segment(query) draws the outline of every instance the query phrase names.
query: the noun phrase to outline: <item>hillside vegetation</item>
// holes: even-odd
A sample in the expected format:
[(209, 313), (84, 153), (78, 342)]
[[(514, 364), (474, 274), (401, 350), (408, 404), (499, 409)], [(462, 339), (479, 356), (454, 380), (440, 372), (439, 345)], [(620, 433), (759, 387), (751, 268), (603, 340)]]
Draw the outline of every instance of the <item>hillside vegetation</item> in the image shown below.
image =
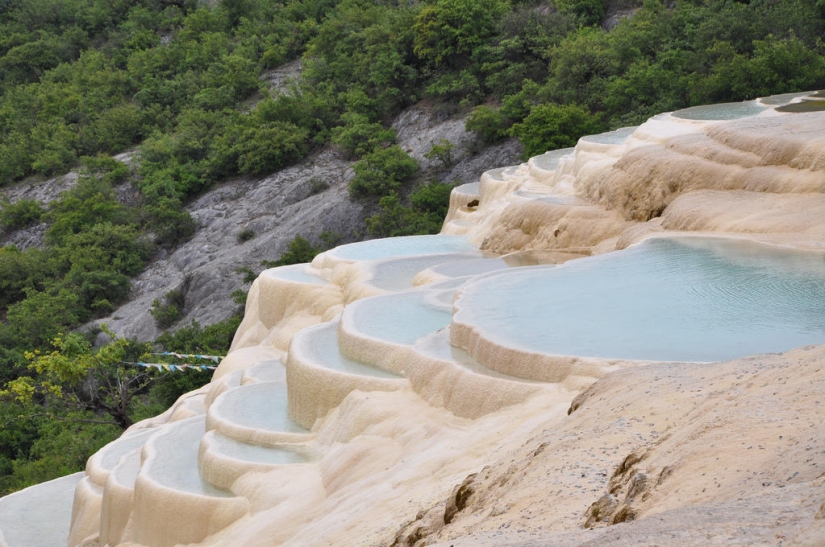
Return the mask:
[[(437, 231), (450, 185), (434, 184), (412, 188), (418, 165), (396, 142), (390, 123), (405, 107), (427, 100), (445, 116), (470, 111), (467, 124), (483, 144), (518, 137), (528, 156), (573, 144), (582, 135), (640, 122), (655, 113), (682, 107), (825, 87), (824, 0), (676, 1), (557, 0), (544, 2), (496, 0), (431, 0), (417, 3), (362, 0), (225, 0), (213, 6), (191, 0), (0, 0), (0, 187), (22, 181), (35, 182), (79, 167), (78, 185), (46, 205), (31, 201), (0, 201), (0, 226), (8, 232), (42, 221), (47, 225), (43, 248), (0, 247), (0, 380), (16, 381), (0, 404), (0, 485), (6, 491), (80, 469), (87, 456), (133, 421), (154, 413), (199, 381), (169, 375), (134, 384), (133, 396), (120, 400), (119, 414), (106, 411), (90, 386), (98, 373), (105, 379), (125, 374), (121, 361), (135, 361), (148, 350), (136, 343), (116, 340), (106, 356), (79, 338), (60, 337), (79, 325), (110, 312), (128, 297), (131, 280), (160, 249), (171, 248), (193, 235), (195, 224), (185, 209), (187, 201), (231, 176), (272, 173), (324, 147), (337, 146), (355, 162), (350, 196), (374, 203), (376, 212), (364, 230), (375, 237)], [(225, 350), (238, 321), (203, 329), (196, 325), (162, 341), (170, 350), (217, 353)], [(301, 57), (302, 77), (284, 93), (271, 92), (260, 75)], [(136, 187), (139, 199), (126, 205), (117, 199), (114, 187), (127, 181)], [(313, 245), (296, 240), (294, 260), (310, 259)], [(450, 143), (433, 143), (433, 156), (449, 161)], [(112, 154), (136, 148), (130, 165), (109, 158)], [(608, 14), (628, 14), (607, 30)], [(53, 354), (50, 369), (40, 357)]]

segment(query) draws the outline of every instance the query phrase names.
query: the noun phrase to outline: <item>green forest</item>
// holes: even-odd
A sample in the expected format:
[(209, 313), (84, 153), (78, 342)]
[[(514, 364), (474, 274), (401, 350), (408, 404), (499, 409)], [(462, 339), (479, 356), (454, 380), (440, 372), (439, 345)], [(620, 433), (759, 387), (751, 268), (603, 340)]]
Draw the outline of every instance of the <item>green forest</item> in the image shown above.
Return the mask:
[[(425, 100), (446, 116), (468, 113), (466, 127), (476, 134), (480, 146), (515, 137), (523, 144), (525, 157), (574, 144), (580, 136), (640, 123), (653, 114), (680, 108), (825, 87), (825, 0), (415, 0), (221, 0), (0, 0), (0, 188), (22, 181), (35, 183), (76, 169), (79, 183), (47, 205), (30, 200), (12, 201), (0, 194), (0, 227), (6, 233), (38, 223), (47, 224), (42, 248), (0, 247), (0, 386), (0, 494), (82, 469), (87, 457), (136, 421), (163, 411), (182, 393), (209, 380), (209, 372), (159, 373), (125, 365), (166, 348), (181, 352), (219, 354), (227, 349), (240, 317), (215, 325), (192, 324), (149, 344), (113, 337), (109, 346), (94, 348), (89, 333), (76, 332), (78, 325), (111, 312), (128, 297), (131, 279), (162, 249), (172, 249), (193, 235), (196, 225), (185, 209), (188, 201), (230, 177), (271, 173), (334, 145), (354, 162), (350, 196), (374, 208), (363, 233), (376, 237), (435, 232), (440, 228), (451, 184), (420, 181), (418, 163), (397, 145), (391, 121), (405, 108)], [(261, 75), (301, 58), (302, 74), (287, 93), (272, 93)], [(297, 237), (277, 264), (307, 261), (322, 249)], [(116, 198), (115, 187), (131, 183), (139, 194), (139, 203), (123, 204)], [(434, 143), (431, 157), (449, 161), (450, 142)], [(174, 294), (152, 312), (159, 321), (174, 310)], [(607, 29), (606, 18), (617, 10), (633, 11)], [(111, 157), (126, 150), (136, 151), (129, 166)]]

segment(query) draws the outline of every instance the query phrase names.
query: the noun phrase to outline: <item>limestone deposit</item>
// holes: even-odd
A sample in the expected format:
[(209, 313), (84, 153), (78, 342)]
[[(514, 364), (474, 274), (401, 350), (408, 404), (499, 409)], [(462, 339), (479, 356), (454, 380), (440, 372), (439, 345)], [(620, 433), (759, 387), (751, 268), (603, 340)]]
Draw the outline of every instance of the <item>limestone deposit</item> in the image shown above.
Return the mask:
[[(89, 460), (85, 473), (41, 485), (0, 500), (0, 544), (8, 547), (67, 546), (385, 546), (786, 545), (825, 546), (825, 311), (797, 288), (825, 285), (825, 128), (825, 113), (783, 114), (758, 101), (705, 117), (701, 109), (660, 115), (641, 126), (581, 139), (575, 149), (550, 152), (513, 167), (488, 171), (479, 181), (455, 188), (441, 235), (362, 242), (326, 251), (310, 264), (267, 270), (254, 282), (234, 344), (208, 386), (184, 396), (166, 414), (138, 424)], [(807, 254), (774, 256), (763, 249), (739, 261), (749, 267), (791, 272), (784, 286), (802, 312), (811, 344), (718, 362), (679, 362), (563, 354), (514, 339), (505, 325), (520, 310), (490, 304), (516, 272), (548, 273), (599, 258), (594, 267), (612, 268), (609, 258), (651, 238), (690, 236), (748, 240)], [(50, 506), (71, 507), (71, 520), (42, 535)], [(479, 317), (502, 318), (501, 328), (480, 327)], [(524, 326), (541, 337), (543, 325), (527, 318)], [(711, 259), (725, 261), (724, 252), (711, 250)], [(565, 309), (560, 299), (545, 306)], [(762, 310), (784, 317), (780, 308)]]

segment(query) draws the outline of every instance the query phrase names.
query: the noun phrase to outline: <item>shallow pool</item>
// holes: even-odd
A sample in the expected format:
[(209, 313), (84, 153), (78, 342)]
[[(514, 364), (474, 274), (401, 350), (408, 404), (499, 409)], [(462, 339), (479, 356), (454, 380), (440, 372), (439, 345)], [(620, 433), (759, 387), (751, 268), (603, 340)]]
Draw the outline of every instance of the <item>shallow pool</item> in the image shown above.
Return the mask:
[(316, 365), (348, 374), (390, 379), (400, 379), (400, 376), (376, 367), (350, 359), (342, 354), (338, 345), (337, 336), (338, 321), (335, 321), (306, 329), (300, 332), (296, 337), (292, 344), (300, 344), (303, 351), (307, 353)]
[(345, 311), (342, 321), (352, 325), (356, 331), (371, 337), (402, 344), (411, 344), (423, 336), (449, 325), (452, 316), (449, 308), (441, 308), (428, 301), (429, 292), (425, 290), (417, 290), (403, 293), (367, 298), (350, 305)]
[(803, 345), (825, 342), (825, 257), (820, 254), (794, 252), (737, 240), (705, 238), (653, 239), (620, 252), (572, 261), (554, 268), (534, 267), (493, 275), (466, 286), (465, 295), (458, 300), (458, 319), (474, 324), (486, 336), (506, 346), (551, 354), (662, 361), (718, 361), (751, 354), (782, 351)]
[(574, 148), (567, 148), (563, 149), (560, 149), (549, 151), (543, 154), (533, 157), (530, 161), (534, 163), (538, 167), (546, 171), (555, 171), (557, 168), (559, 163), (562, 158), (571, 154), (574, 152)]
[(441, 253), (429, 255), (395, 258), (375, 263), (371, 268), (372, 274), (369, 283), (378, 288), (389, 291), (401, 291), (413, 288), (413, 281), (416, 275), (423, 270), (442, 263), (483, 258), (483, 254), (478, 251), (458, 253)]
[(369, 240), (340, 246), (328, 252), (333, 256), (347, 260), (375, 260), (394, 257), (441, 253), (450, 253), (476, 250), (476, 247), (471, 244), (465, 236), (445, 235), (426, 235), (422, 236), (407, 236)]
[(714, 104), (691, 107), (677, 111), (672, 114), (674, 117), (691, 120), (733, 120), (757, 115), (766, 110), (768, 106), (756, 101), (746, 101), (746, 102)]
[(287, 387), (285, 382), (262, 382), (240, 386), (228, 391), (220, 396), (213, 405), (224, 420), (229, 421), (238, 426), (266, 431), (296, 433), (306, 433), (306, 430), (292, 420), (289, 415), (288, 410)]
[(293, 265), (283, 266), (266, 270), (261, 274), (269, 277), (281, 279), (298, 283), (313, 284), (325, 284), (327, 281), (307, 271), (307, 264), (297, 264)]
[(611, 145), (621, 144), (625, 142), (630, 135), (639, 127), (637, 126), (630, 126), (617, 129), (613, 131), (606, 132), (599, 134), (585, 136), (581, 138), (583, 141)]
[(198, 465), (198, 449), (201, 438), (205, 432), (204, 417), (200, 416), (177, 422), (166, 427), (152, 437), (148, 442), (154, 449), (153, 455), (139, 471), (145, 473), (153, 480), (170, 488), (207, 496), (230, 497), (230, 493), (216, 488), (201, 478)]

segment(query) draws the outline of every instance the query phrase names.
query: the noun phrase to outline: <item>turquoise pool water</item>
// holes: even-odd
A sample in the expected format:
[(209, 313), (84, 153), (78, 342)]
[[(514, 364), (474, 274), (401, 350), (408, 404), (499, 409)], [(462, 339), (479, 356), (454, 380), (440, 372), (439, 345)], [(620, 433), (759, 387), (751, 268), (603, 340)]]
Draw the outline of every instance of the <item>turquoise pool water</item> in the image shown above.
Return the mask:
[(293, 342), (309, 355), (317, 366), (353, 375), (392, 379), (400, 379), (400, 376), (376, 367), (350, 359), (342, 354), (338, 346), (337, 335), (338, 321), (308, 328), (297, 334)]
[(307, 264), (297, 264), (293, 265), (283, 266), (266, 270), (262, 274), (272, 277), (300, 283), (313, 284), (325, 284), (327, 281), (313, 274), (307, 272)]
[(402, 344), (411, 344), (423, 336), (449, 325), (452, 317), (449, 308), (441, 309), (427, 302), (428, 291), (423, 290), (367, 298), (353, 303), (345, 311), (342, 320), (353, 325), (358, 332), (379, 339)]
[(733, 120), (757, 115), (767, 109), (767, 105), (761, 104), (755, 101), (748, 101), (737, 103), (725, 103), (692, 107), (680, 110), (673, 113), (673, 117), (692, 120)]
[(478, 250), (464, 236), (442, 235), (427, 235), (423, 236), (407, 236), (364, 241), (340, 246), (328, 252), (332, 255), (342, 259), (363, 261), (405, 256), (441, 253), (448, 253)]
[(244, 427), (269, 431), (297, 433), (303, 433), (307, 431), (292, 420), (289, 415), (288, 410), (287, 387), (285, 382), (260, 382), (262, 383), (249, 384), (227, 391), (213, 404), (223, 419)]
[(820, 254), (793, 252), (742, 241), (707, 238), (653, 239), (620, 252), (572, 261), (554, 268), (533, 267), (488, 277), (466, 287), (467, 298), (458, 301), (462, 321), (468, 319), (486, 335), (507, 346), (552, 354), (657, 361), (718, 361), (751, 354), (784, 351), (798, 346), (825, 342), (825, 257)]
[(556, 170), (561, 159), (562, 158), (569, 155), (574, 152), (574, 148), (566, 148), (564, 149), (560, 149), (549, 151), (541, 155), (531, 158), (531, 161), (538, 167), (547, 171), (554, 171)]
[(175, 489), (202, 495), (221, 497), (231, 497), (230, 493), (216, 488), (201, 478), (198, 465), (198, 449), (201, 438), (205, 432), (204, 417), (199, 416), (171, 424), (158, 433), (149, 441), (156, 450), (155, 456), (141, 469), (139, 473), (147, 473), (150, 478), (162, 484)]
[(638, 126), (630, 126), (617, 129), (616, 130), (599, 134), (586, 136), (582, 137), (582, 140), (595, 143), (613, 145), (622, 143), (636, 130)]
[(389, 259), (385, 261), (378, 262), (372, 266), (372, 277), (368, 282), (375, 287), (389, 291), (400, 291), (412, 289), (415, 276), (420, 272), (435, 265), (450, 262), (482, 258), (482, 253), (475, 251), (460, 253), (445, 253)]

